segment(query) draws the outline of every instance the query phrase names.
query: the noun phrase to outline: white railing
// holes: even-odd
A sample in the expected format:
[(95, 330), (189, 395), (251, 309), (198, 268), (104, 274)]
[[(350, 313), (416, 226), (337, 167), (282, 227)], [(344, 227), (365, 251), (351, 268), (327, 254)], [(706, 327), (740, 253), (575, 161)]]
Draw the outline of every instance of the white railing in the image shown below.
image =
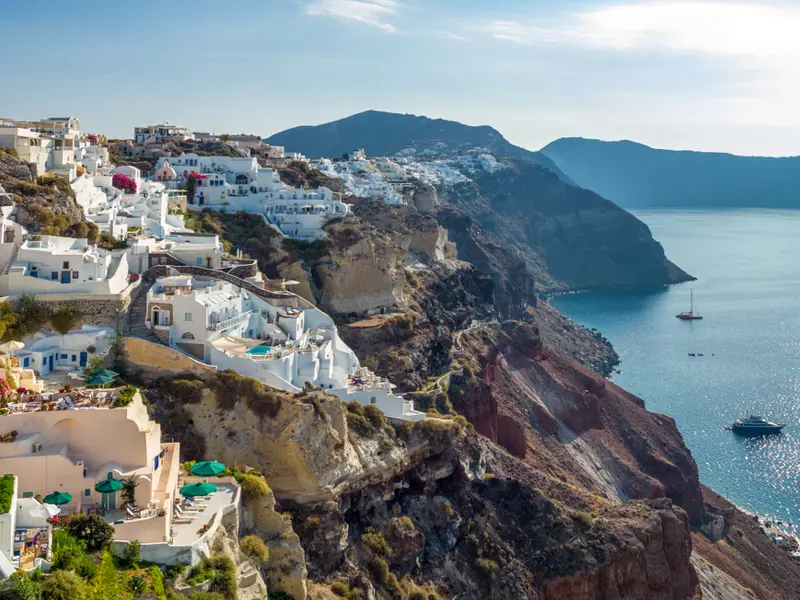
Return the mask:
[(210, 324), (207, 329), (210, 331), (222, 331), (233, 327), (239, 324), (250, 317), (251, 311), (247, 311), (240, 314), (234, 317), (215, 323)]

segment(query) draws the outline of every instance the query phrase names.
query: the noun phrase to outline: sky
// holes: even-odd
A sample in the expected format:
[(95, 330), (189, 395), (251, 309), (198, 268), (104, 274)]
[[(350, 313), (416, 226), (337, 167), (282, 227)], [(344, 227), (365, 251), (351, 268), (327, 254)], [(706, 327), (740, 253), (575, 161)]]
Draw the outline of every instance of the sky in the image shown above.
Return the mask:
[(0, 16), (5, 51), (0, 90), (0, 117), (24, 119), (78, 115), (85, 130), (131, 138), (134, 126), (166, 121), (203, 131), (268, 135), (293, 126), (328, 122), (368, 109), (418, 114), (495, 127), (513, 143), (535, 150), (558, 138), (576, 136), (609, 140), (630, 139), (661, 148), (721, 151), (749, 155), (800, 155), (800, 0), (321, 0), (192, 0), (119, 2), (40, 0), (33, 2), (7, 2)]

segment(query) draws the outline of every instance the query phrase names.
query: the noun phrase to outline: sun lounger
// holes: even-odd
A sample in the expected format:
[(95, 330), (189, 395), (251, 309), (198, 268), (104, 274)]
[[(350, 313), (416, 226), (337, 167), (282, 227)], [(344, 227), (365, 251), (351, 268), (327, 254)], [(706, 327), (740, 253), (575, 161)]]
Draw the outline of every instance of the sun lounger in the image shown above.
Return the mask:
[(139, 511), (135, 511), (131, 509), (130, 505), (126, 505), (126, 511), (128, 515), (132, 518), (138, 518), (142, 515), (140, 515)]
[(183, 517), (194, 517), (198, 515), (198, 511), (194, 510), (183, 510), (177, 503), (174, 507), (177, 514)]

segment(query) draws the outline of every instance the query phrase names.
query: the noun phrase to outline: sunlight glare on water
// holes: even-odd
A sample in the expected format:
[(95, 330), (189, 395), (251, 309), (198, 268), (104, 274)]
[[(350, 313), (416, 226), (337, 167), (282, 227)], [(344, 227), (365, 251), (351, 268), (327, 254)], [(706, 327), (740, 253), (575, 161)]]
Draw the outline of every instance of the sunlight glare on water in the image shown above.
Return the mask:
[[(645, 399), (648, 409), (674, 417), (699, 467), (702, 482), (745, 509), (796, 526), (800, 525), (800, 278), (800, 211), (739, 210), (735, 211), (651, 211), (635, 213), (652, 229), (654, 237), (663, 244), (668, 257), (699, 280), (657, 291), (576, 295), (557, 298), (552, 302), (568, 316), (589, 327), (597, 327), (613, 344), (623, 360), (614, 381)], [(788, 424), (784, 435), (744, 440), (723, 428), (747, 414), (760, 414), (772, 421)], [(704, 316), (704, 321), (682, 322), (674, 315), (689, 309), (691, 287), (694, 291), (696, 310)]]

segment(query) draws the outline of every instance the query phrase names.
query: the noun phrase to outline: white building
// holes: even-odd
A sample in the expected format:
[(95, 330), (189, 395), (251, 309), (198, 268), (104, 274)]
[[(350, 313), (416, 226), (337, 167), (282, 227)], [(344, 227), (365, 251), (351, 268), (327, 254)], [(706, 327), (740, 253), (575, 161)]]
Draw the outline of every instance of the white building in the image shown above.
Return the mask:
[(160, 239), (150, 238), (142, 236), (132, 240), (127, 249), (129, 263), (132, 272), (141, 273), (156, 265), (165, 264), (171, 264), (169, 257), (174, 257), (179, 263), (189, 266), (199, 266), (211, 269), (219, 269), (222, 263), (223, 248), (218, 235), (189, 232), (177, 232)]
[(13, 356), (17, 357), (21, 368), (25, 369), (30, 368), (39, 376), (43, 377), (55, 370), (70, 371), (80, 370), (88, 365), (92, 356), (97, 354), (104, 355), (113, 341), (115, 333), (113, 329), (87, 325), (83, 325), (81, 329), (75, 330), (63, 335), (55, 333), (41, 333), (24, 348), (13, 352)]
[(1, 185), (0, 188), (0, 273), (5, 272), (7, 266), (17, 250), (23, 242), (27, 230), (10, 218), (15, 208), (11, 194), (6, 193)]
[(109, 252), (89, 244), (85, 238), (78, 239), (44, 235), (31, 237), (20, 246), (17, 259), (12, 262), (7, 274), (0, 276), (0, 293), (14, 297), (22, 295), (73, 294), (98, 294), (113, 295), (120, 294), (128, 285), (129, 270), (126, 255), (114, 256)]
[[(19, 478), (10, 473), (2, 477), (13, 477), (14, 481), (8, 511), (0, 514), (0, 579), (6, 579), (18, 570), (29, 571), (38, 568), (44, 571), (50, 570), (47, 557), (51, 556), (51, 529), (47, 521), (47, 515), (42, 506), (36, 499), (29, 497), (21, 498), (19, 490)], [(42, 547), (47, 548), (46, 557), (41, 557), (39, 551)]]
[[(185, 187), (189, 176), (196, 173), (198, 177), (193, 195), (189, 200), (189, 207), (195, 209), (207, 207), (219, 210), (242, 210), (261, 214), (285, 236), (306, 239), (316, 239), (323, 236), (322, 228), (328, 219), (350, 214), (350, 207), (341, 201), (340, 195), (324, 187), (314, 190), (297, 189), (283, 183), (278, 172), (271, 168), (261, 168), (256, 158), (226, 157), (209, 157), (183, 153), (180, 157), (162, 158), (157, 167), (156, 172), (163, 182), (172, 187)], [(176, 174), (174, 180), (165, 179), (172, 171)]]
[(204, 281), (184, 275), (158, 279), (147, 296), (147, 326), (165, 343), (221, 369), (231, 369), (277, 389), (298, 392), (307, 384), (327, 389), (346, 401), (356, 400), (363, 404), (374, 404), (389, 417), (400, 420), (424, 420), (425, 415), (414, 410), (413, 403), (394, 394), (390, 382), (379, 378), (361, 366), (355, 354), (340, 338), (333, 319), (315, 307), (296, 307), (297, 297), (287, 293), (283, 299), (256, 294), (252, 289), (242, 289), (228, 282)]
[(311, 166), (329, 177), (340, 180), (344, 184), (347, 194), (358, 197), (364, 197), (382, 201), (387, 204), (406, 204), (403, 194), (403, 185), (409, 178), (400, 164), (385, 158), (374, 160), (369, 160), (363, 150), (357, 150), (351, 154), (348, 160), (334, 161), (330, 159), (323, 159), (311, 162)]
[(13, 148), (21, 159), (34, 164), (37, 173), (54, 172), (72, 181), (76, 175), (77, 162), (75, 154), (81, 140), (80, 122), (77, 118), (65, 117), (57, 117), (36, 121), (25, 121), (9, 120), (0, 122), (0, 147)]
[(134, 134), (134, 139), (137, 144), (145, 144), (157, 142), (172, 141), (182, 141), (194, 139), (192, 132), (185, 127), (165, 123), (163, 124), (135, 127)]

